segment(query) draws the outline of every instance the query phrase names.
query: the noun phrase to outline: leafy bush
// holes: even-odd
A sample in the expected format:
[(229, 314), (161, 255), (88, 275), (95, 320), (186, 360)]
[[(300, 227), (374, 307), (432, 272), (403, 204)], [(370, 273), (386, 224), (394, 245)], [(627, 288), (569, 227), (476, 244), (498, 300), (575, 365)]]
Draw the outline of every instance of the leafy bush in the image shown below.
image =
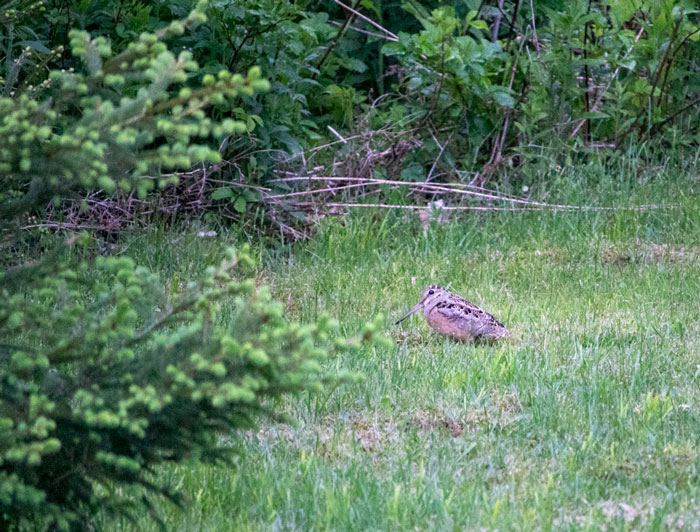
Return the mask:
[[(12, 266), (0, 274), (0, 429), (0, 528), (15, 530), (84, 530), (95, 512), (127, 513), (142, 504), (150, 505), (149, 492), (176, 498), (172, 487), (160, 484), (153, 473), (158, 463), (188, 459), (216, 460), (227, 456), (218, 434), (251, 425), (260, 415), (279, 419), (274, 400), (285, 394), (320, 391), (324, 382), (343, 380), (350, 376), (324, 377), (320, 363), (345, 341), (328, 341), (333, 324), (328, 318), (307, 326), (289, 323), (282, 317), (282, 307), (239, 268), (250, 262), (246, 251), (230, 252), (219, 267), (209, 267), (204, 278), (183, 288), (166, 288), (156, 275), (127, 258), (79, 258), (79, 253), (57, 248), (33, 264)], [(6, 141), (0, 149), (0, 217), (4, 249), (12, 249), (20, 220), (49, 201), (93, 191), (135, 190), (140, 196), (174, 179), (161, 173), (221, 159), (209, 141), (247, 130), (243, 117), (214, 120), (204, 112), (213, 105), (224, 111), (234, 98), (269, 88), (254, 65), (245, 77), (224, 70), (202, 76), (202, 86), (195, 84), (199, 67), (187, 50), (175, 56), (162, 41), (204, 21), (204, 2), (182, 21), (174, 21), (156, 33), (143, 33), (116, 55), (105, 37), (91, 38), (85, 31), (72, 31), (70, 54), (84, 63), (85, 70), (52, 71), (42, 86), (23, 85), (22, 71), (5, 80), (6, 96), (0, 98), (0, 131)], [(369, 324), (360, 339), (371, 340), (378, 325)], [(3, 264), (17, 260), (10, 253)]]
[(573, 157), (571, 148), (585, 145), (597, 148), (622, 148), (634, 139), (656, 139), (684, 144), (697, 141), (698, 73), (695, 67), (700, 49), (700, 32), (697, 10), (672, 2), (642, 2), (634, 5), (624, 1), (589, 2), (582, 0), (563, 4), (559, 2), (501, 2), (498, 9), (482, 1), (466, 14), (457, 10), (459, 2), (452, 2), (429, 13), (413, 1), (403, 6), (423, 24), (422, 31), (399, 33), (399, 41), (384, 45), (384, 54), (399, 61), (399, 83), (395, 86), (404, 96), (405, 115), (418, 114), (429, 127), (423, 136), (426, 149), (421, 164), (428, 168), (440, 154), (440, 166), (451, 176), (458, 170), (487, 172), (503, 161), (528, 161), (540, 156), (543, 146), (555, 146), (557, 156)]
[[(529, 95), (523, 107), (522, 128), (536, 142), (553, 135), (571, 139), (579, 135), (589, 142), (599, 141), (619, 144), (632, 134), (647, 137), (660, 132), (689, 109), (688, 104), (697, 100), (698, 74), (692, 66), (699, 52), (700, 31), (695, 10), (684, 10), (676, 2), (642, 2), (635, 6), (627, 2), (610, 1), (600, 4), (570, 3), (556, 9), (543, 7), (541, 12), (546, 23), (539, 28), (539, 37), (542, 43), (536, 61), (524, 62), (522, 70), (529, 86)], [(687, 116), (684, 128), (689, 132), (694, 129)]]
[[(557, 157), (575, 157), (581, 146), (623, 148), (640, 138), (685, 144), (697, 141), (699, 19), (694, 6), (676, 2), (645, 1), (635, 4), (622, 0), (558, 2), (547, 0), (531, 3), (510, 0), (492, 2), (454, 0), (395, 3), (366, 0), (356, 4), (364, 19), (332, 1), (210, 0), (206, 6), (209, 22), (186, 34), (171, 37), (173, 46), (187, 48), (203, 68), (189, 74), (193, 82), (222, 69), (244, 71), (257, 64), (272, 85), (264, 100), (245, 95), (242, 107), (207, 109), (207, 116), (215, 121), (225, 115), (244, 123), (248, 135), (223, 144), (222, 155), (230, 162), (222, 173), (224, 181), (280, 187), (268, 181), (275, 169), (288, 169), (289, 157), (336, 139), (327, 126), (346, 136), (377, 134), (373, 152), (390, 150), (395, 139), (380, 139), (386, 124), (414, 130), (422, 147), (401, 162), (405, 180), (422, 180), (430, 170), (453, 178), (464, 175), (461, 171), (489, 173), (506, 161), (512, 167), (539, 157), (544, 147), (552, 146)], [(11, 0), (9, 9), (0, 16), (0, 58), (8, 67), (4, 91), (30, 91), (43, 83), (47, 65), (76, 68), (76, 59), (68, 52), (70, 27), (78, 27), (109, 39), (118, 54), (144, 31), (153, 33), (163, 24), (178, 20), (194, 5), (194, 1), (108, 0), (80, 3), (64, 0), (49, 4), (30, 0)], [(257, 191), (229, 195), (238, 212), (249, 202), (261, 201)], [(332, 154), (315, 155), (315, 164), (331, 164)], [(390, 31), (385, 33), (365, 20), (370, 18)]]
[(219, 162), (221, 157), (205, 140), (248, 130), (244, 121), (227, 118), (217, 121), (207, 117), (204, 110), (211, 105), (228, 105), (227, 100), (268, 88), (268, 82), (261, 78), (259, 69), (252, 67), (246, 78), (222, 70), (216, 76), (205, 75), (201, 87), (188, 86), (188, 72), (196, 72), (199, 67), (187, 50), (175, 56), (161, 40), (183, 33), (185, 28), (206, 20), (201, 7), (182, 21), (173, 22), (155, 34), (143, 33), (121, 53), (113, 55), (109, 41), (101, 37), (93, 39), (84, 31), (71, 31), (71, 53), (84, 62), (86, 72), (52, 71), (43, 90), (35, 94), (16, 93), (11, 97), (0, 97), (0, 132), (8, 141), (0, 150), (0, 172), (6, 176), (7, 185), (0, 193), (0, 219), (8, 221), (49, 200), (68, 196), (72, 191), (101, 189), (108, 193), (135, 188), (141, 197), (157, 185), (163, 187), (172, 182), (174, 177), (147, 177), (150, 172), (160, 172), (188, 167), (197, 162)]
[[(173, 50), (184, 46), (202, 67), (187, 74), (198, 82), (207, 74), (215, 75), (222, 70), (245, 72), (255, 65), (261, 68), (262, 76), (270, 81), (269, 92), (263, 102), (244, 95), (245, 106), (229, 109), (209, 108), (209, 118), (218, 119), (224, 112), (245, 123), (249, 134), (256, 128), (256, 134), (246, 139), (240, 138), (225, 150), (225, 155), (233, 157), (254, 147), (260, 148), (254, 163), (246, 168), (245, 179), (252, 181), (269, 167), (279, 149), (294, 153), (310, 147), (324, 135), (317, 111), (323, 106), (323, 93), (330, 84), (344, 82), (348, 76), (363, 73), (367, 67), (334, 39), (338, 29), (328, 22), (328, 13), (315, 11), (310, 2), (292, 2), (288, 0), (211, 0), (202, 8), (209, 21), (182, 35), (169, 35)], [(64, 51), (70, 48), (72, 27), (109, 40), (118, 55), (144, 32), (155, 33), (166, 23), (178, 22), (195, 6), (196, 0), (179, 0), (175, 2), (120, 0), (96, 0), (89, 3), (78, 3), (68, 0), (50, 3), (11, 0), (16, 7), (0, 14), (0, 62), (19, 60), (23, 73), (16, 69), (13, 78), (24, 88), (42, 83), (45, 70), (34, 71), (34, 65), (47, 63), (67, 69), (80, 67), (75, 57)], [(59, 58), (49, 50), (62, 51)], [(118, 93), (125, 88), (115, 87)]]
[[(172, 487), (159, 484), (152, 474), (156, 464), (193, 457), (209, 461), (225, 458), (228, 451), (219, 444), (219, 433), (250, 426), (261, 416), (279, 418), (269, 400), (284, 394), (321, 391), (324, 382), (347, 377), (324, 377), (320, 366), (329, 354), (328, 341), (333, 322), (325, 318), (307, 327), (285, 321), (281, 304), (272, 301), (266, 287), (256, 288), (251, 277), (238, 277), (237, 266), (251, 263), (245, 249), (238, 253), (230, 252), (218, 268), (210, 267), (203, 279), (169, 295), (160, 279), (145, 268), (136, 266), (130, 258), (105, 258), (60, 266), (53, 260), (31, 271), (6, 272), (0, 279), (0, 295), (6, 302), (0, 311), (0, 518), (4, 528), (40, 530), (53, 525), (63, 530), (78, 526), (100, 509), (121, 513), (140, 504), (139, 489), (174, 497)], [(374, 330), (370, 325), (364, 335), (369, 340)]]
[[(403, 73), (400, 89), (406, 93), (411, 111), (415, 112), (418, 122), (431, 126), (431, 130), (436, 130), (447, 124), (460, 133), (461, 145), (449, 150), (470, 158), (477, 158), (479, 149), (492, 133), (502, 115), (504, 107), (513, 107), (514, 100), (508, 87), (500, 84), (500, 79), (507, 57), (498, 42), (492, 42), (485, 38), (486, 22), (476, 19), (477, 11), (470, 11), (465, 18), (458, 17), (454, 9), (447, 6), (435, 10), (425, 18), (420, 18), (424, 28), (416, 34), (400, 33), (398, 41), (384, 45), (384, 54), (397, 58)], [(431, 142), (427, 145), (432, 148), (425, 153), (422, 163), (430, 165), (438, 154), (436, 143)], [(418, 17), (420, 12), (413, 10)]]

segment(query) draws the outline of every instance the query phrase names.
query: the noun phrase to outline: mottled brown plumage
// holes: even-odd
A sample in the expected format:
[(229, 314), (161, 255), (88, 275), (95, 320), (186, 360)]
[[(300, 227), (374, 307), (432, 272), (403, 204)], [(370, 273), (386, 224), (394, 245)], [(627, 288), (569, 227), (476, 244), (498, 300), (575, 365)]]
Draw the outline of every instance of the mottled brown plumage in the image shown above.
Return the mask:
[(426, 320), (431, 327), (438, 332), (460, 341), (474, 341), (478, 339), (495, 340), (508, 334), (506, 327), (495, 319), (492, 315), (460, 296), (434, 285), (430, 285), (424, 289), (419, 303), (395, 323), (397, 324), (419, 310), (423, 309)]

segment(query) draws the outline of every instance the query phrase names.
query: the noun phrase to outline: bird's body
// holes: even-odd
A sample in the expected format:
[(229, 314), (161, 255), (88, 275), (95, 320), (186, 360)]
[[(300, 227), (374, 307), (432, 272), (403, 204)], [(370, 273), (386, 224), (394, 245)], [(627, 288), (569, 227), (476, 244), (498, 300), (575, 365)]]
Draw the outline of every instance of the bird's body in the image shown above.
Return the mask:
[(434, 330), (460, 341), (473, 341), (479, 339), (495, 340), (508, 334), (508, 329), (490, 314), (469, 301), (456, 294), (434, 285), (430, 285), (423, 291), (421, 299), (417, 305), (396, 323), (397, 324), (422, 308), (427, 322)]

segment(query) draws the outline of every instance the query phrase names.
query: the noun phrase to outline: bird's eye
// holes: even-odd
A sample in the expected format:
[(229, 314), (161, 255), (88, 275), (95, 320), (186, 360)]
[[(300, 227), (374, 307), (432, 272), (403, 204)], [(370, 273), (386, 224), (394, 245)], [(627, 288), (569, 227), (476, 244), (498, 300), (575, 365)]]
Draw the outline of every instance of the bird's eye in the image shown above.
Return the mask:
[(432, 290), (429, 290), (428, 294), (430, 295), (434, 294), (434, 290), (430, 289)]

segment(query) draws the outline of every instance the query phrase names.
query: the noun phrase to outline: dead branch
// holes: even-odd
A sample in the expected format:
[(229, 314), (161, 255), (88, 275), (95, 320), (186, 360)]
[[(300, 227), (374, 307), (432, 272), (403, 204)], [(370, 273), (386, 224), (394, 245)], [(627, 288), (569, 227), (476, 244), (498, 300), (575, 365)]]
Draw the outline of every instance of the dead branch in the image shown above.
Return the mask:
[[(336, 4), (349, 11), (355, 15), (373, 26), (386, 34), (390, 39), (394, 41), (398, 41), (398, 36), (392, 32), (383, 27), (379, 24), (372, 20), (355, 9), (343, 3), (338, 0), (333, 0)], [(358, 1), (356, 5), (360, 3)]]

